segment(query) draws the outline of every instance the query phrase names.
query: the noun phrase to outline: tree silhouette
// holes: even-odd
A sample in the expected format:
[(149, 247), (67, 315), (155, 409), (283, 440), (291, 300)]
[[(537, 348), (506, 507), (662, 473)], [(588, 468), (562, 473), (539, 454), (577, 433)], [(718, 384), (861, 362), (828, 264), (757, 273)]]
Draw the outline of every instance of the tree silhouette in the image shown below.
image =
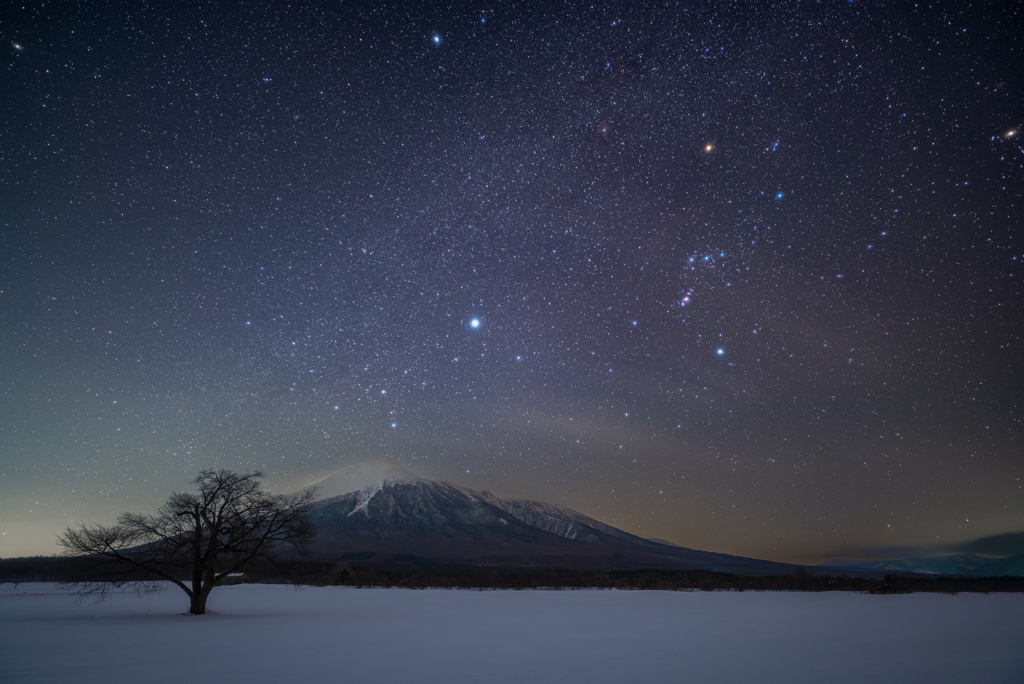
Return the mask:
[(261, 472), (240, 474), (226, 470), (202, 470), (194, 481), (198, 493), (174, 493), (155, 515), (123, 513), (114, 526), (69, 528), (57, 539), (67, 555), (88, 557), (97, 561), (92, 578), (74, 582), (83, 593), (104, 595), (113, 587), (133, 582), (139, 589), (154, 580), (166, 580), (180, 587), (190, 597), (190, 614), (205, 614), (208, 597), (212, 589), (256, 559), (272, 561), (275, 547), (288, 544), (298, 551), (311, 540), (315, 530), (306, 515), (314, 503), (315, 489), (311, 488), (297, 494), (275, 495), (261, 490)]

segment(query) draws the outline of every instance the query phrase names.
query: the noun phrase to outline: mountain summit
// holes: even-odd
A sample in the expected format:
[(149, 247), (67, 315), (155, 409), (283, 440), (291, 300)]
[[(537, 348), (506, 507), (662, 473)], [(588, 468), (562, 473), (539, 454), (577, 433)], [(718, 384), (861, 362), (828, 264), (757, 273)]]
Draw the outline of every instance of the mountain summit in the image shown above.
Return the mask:
[(392, 565), (395, 558), (415, 558), (415, 563), (512, 567), (564, 568), (583, 570), (636, 569), (640, 568), (701, 569), (753, 574), (785, 573), (793, 570), (789, 565), (688, 549), (638, 537), (563, 506), (523, 499), (501, 499), (486, 491), (477, 491), (448, 482), (423, 478), (394, 461), (382, 459), (352, 465), (318, 482), (320, 502), (310, 515), (318, 531), (309, 553), (312, 558), (358, 560), (362, 564)]
[(411, 484), (428, 481), (390, 459), (384, 458), (353, 464), (324, 479), (314, 483), (320, 500), (326, 500), (345, 495), (355, 493), (358, 500), (357, 508), (364, 510), (369, 500), (386, 486), (402, 484)]

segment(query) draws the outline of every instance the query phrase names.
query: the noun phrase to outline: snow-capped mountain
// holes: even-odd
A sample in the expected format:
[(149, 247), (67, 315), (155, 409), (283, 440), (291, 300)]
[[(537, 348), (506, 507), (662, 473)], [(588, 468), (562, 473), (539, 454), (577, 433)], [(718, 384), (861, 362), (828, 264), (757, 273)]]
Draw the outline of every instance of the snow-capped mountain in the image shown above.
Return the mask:
[(395, 461), (388, 459), (357, 463), (349, 466), (326, 478), (315, 483), (320, 500), (330, 500), (346, 495), (355, 493), (357, 501), (355, 510), (361, 510), (365, 512), (368, 502), (386, 486), (415, 484), (428, 481), (405, 468)]
[(693, 550), (644, 539), (596, 520), (564, 506), (521, 499), (501, 499), (486, 491), (477, 491), (448, 482), (425, 479), (389, 459), (352, 465), (317, 483), (320, 503), (310, 515), (319, 532), (310, 549), (310, 557), (323, 559), (413, 556), (430, 562), (515, 567), (554, 567), (597, 570), (643, 568), (702, 569), (761, 574), (790, 572), (794, 566)]

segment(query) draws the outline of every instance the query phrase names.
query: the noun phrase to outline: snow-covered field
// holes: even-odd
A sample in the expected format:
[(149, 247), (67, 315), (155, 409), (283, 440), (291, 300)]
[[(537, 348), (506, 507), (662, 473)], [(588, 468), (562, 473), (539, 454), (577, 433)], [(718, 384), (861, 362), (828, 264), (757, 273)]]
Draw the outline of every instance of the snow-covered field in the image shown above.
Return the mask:
[(159, 683), (203, 682), (256, 684), (264, 682), (430, 683), (434, 682), (513, 683), (650, 683), (951, 682), (1024, 682), (1024, 595), (914, 595), (876, 596), (848, 593), (772, 593), (617, 591), (473, 591), (330, 588), (291, 589), (279, 586), (246, 585), (218, 588), (210, 597), (211, 614), (199, 618), (178, 614), (187, 608), (186, 596), (176, 588), (153, 596), (120, 595), (101, 603), (81, 602), (47, 584), (0, 585), (0, 682)]

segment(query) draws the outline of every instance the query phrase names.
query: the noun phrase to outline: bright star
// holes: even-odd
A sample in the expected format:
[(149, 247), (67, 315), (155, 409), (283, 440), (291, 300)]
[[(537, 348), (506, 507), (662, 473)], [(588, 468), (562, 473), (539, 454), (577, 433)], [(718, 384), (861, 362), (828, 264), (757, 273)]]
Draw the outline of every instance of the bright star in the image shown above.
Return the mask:
[(438, 34), (436, 34), (432, 36), (432, 40), (435, 45), (436, 45), (440, 44), (441, 40), (441, 36)]
[(723, 348), (719, 348), (716, 350), (716, 354), (719, 355), (724, 355), (725, 352)]
[(470, 321), (470, 327), (474, 328), (474, 329), (479, 327), (480, 325), (480, 320), (475, 318)]
[(776, 197), (777, 199), (781, 199), (784, 197), (784, 193), (780, 191), (780, 192), (777, 193)]

